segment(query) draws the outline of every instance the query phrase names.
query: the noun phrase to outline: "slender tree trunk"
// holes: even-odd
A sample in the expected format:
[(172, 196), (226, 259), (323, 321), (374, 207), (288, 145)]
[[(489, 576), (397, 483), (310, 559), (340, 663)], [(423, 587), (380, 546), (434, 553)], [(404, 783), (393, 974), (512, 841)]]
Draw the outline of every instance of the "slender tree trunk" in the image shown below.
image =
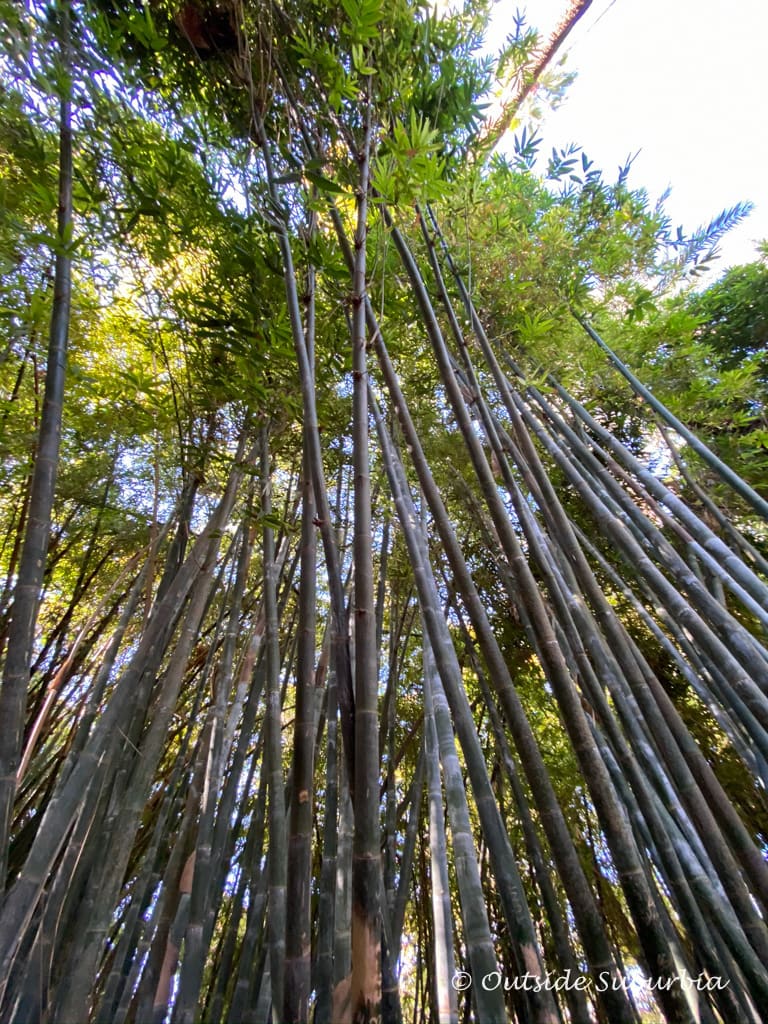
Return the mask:
[(657, 414), (691, 446), (704, 460), (713, 469), (764, 519), (768, 522), (768, 503), (762, 498), (740, 477), (726, 465), (652, 394), (610, 348), (585, 319), (576, 315), (577, 320), (585, 331), (606, 354), (615, 367), (629, 383), (635, 393), (641, 396)]
[[(48, 879), (49, 874), (92, 787), (100, 788), (106, 778), (114, 778), (116, 751), (130, 745), (126, 730), (133, 706), (142, 690), (144, 677), (153, 678), (163, 653), (170, 623), (174, 625), (188, 595), (207, 561), (208, 571), (237, 491), (239, 472), (233, 469), (220, 503), (155, 611), (135, 653), (122, 672), (106, 707), (68, 773), (62, 780), (42, 819), (23, 869), (7, 896), (0, 913), (0, 989), (7, 976)], [(134, 807), (125, 811), (137, 814), (141, 811), (141, 789), (150, 785), (175, 700), (172, 690), (181, 685), (181, 674), (186, 663), (180, 650), (173, 678), (168, 678), (164, 705), (161, 701), (144, 745), (145, 755), (135, 767), (140, 778), (134, 789)], [(126, 864), (131, 849), (124, 850), (126, 834), (133, 834), (131, 825), (120, 836), (117, 863), (107, 862), (102, 867), (119, 875), (119, 863)], [(109, 918), (111, 907), (106, 899), (99, 904), (99, 912)], [(207, 598), (208, 588), (201, 585), (197, 601)], [(195, 639), (188, 629), (184, 644)]]
[(275, 568), (274, 531), (268, 519), (272, 516), (271, 482), (271, 466), (267, 428), (263, 428), (261, 463), (262, 495), (264, 595), (266, 627), (266, 649), (267, 671), (265, 725), (265, 770), (268, 776), (269, 814), (269, 959), (272, 1005), (276, 1010), (284, 1005), (287, 851), (285, 809), (285, 783), (282, 765), (282, 725), (279, 672), (280, 664)]
[[(348, 643), (348, 629), (341, 564), (337, 541), (333, 528), (323, 466), (314, 382), (307, 351), (287, 221), (284, 214), (276, 224), (283, 266), (283, 272), (292, 338), (297, 361), (302, 398), (302, 409), (310, 445), (309, 452), (319, 528), (325, 556), (333, 622), (332, 649), (336, 670), (341, 727), (350, 786), (354, 786), (354, 694)], [(283, 213), (267, 134), (259, 114), (254, 114), (257, 140), (263, 152), (271, 201), (275, 209)], [(254, 95), (254, 104), (259, 103)]]
[[(450, 403), (459, 424), (477, 477), (514, 577), (516, 592), (527, 606), (536, 639), (537, 652), (560, 705), (563, 720), (596, 804), (651, 972), (668, 979), (673, 972), (667, 941), (640, 868), (639, 854), (603, 763), (596, 749), (572, 679), (556, 641), (542, 597), (502, 502), (480, 441), (474, 431), (425, 287), (412, 256), (398, 231), (393, 228), (392, 237), (415, 290)], [(659, 990), (659, 997), (671, 1021), (690, 1022), (689, 1011), (680, 988), (671, 984)]]
[(499, 145), (504, 135), (514, 123), (515, 118), (526, 99), (535, 89), (544, 73), (551, 64), (556, 54), (572, 30), (591, 5), (592, 0), (570, 0), (566, 10), (546, 44), (536, 55), (531, 66), (524, 68), (521, 76), (516, 76), (510, 95), (503, 97), (503, 110), (501, 116), (494, 122), (485, 126), (482, 138), (482, 144), (492, 149)]
[(352, 307), (353, 398), (354, 545), (355, 684), (355, 716), (354, 837), (352, 879), (352, 943), (351, 1018), (354, 1024), (378, 1021), (381, 1008), (381, 871), (380, 852), (378, 679), (372, 543), (367, 362), (365, 316), (367, 222), (372, 113), (369, 75), (363, 111), (365, 133), (359, 156), (360, 176), (358, 188)]
[(72, 151), (72, 62), (71, 13), (69, 0), (62, 0), (56, 10), (58, 43), (61, 71), (59, 106), (59, 159), (57, 241), (54, 280), (54, 296), (51, 316), (43, 408), (38, 435), (27, 522), (10, 616), (6, 658), (0, 690), (0, 800), (0, 894), (4, 889), (13, 804), (22, 746), (27, 693), (35, 630), (50, 534), (51, 516), (58, 468), (71, 303), (71, 251), (73, 224), (72, 195), (73, 164)]
[(425, 697), (425, 746), (428, 780), (431, 897), (434, 933), (434, 966), (436, 1011), (438, 1024), (458, 1024), (458, 1006), (453, 982), (455, 971), (446, 838), (439, 766), (439, 755), (434, 717), (432, 710), (432, 689), (435, 684), (436, 669), (425, 624), (423, 630), (423, 662)]
[[(373, 313), (369, 307), (369, 331), (374, 338), (381, 367), (423, 490), (474, 627), (500, 697), (524, 768), (530, 784), (565, 887), (572, 905), (589, 964), (596, 978), (613, 976), (616, 969), (602, 922), (555, 794), (538, 746), (481, 601), (452, 528), (447, 512), (435, 484)], [(612, 1024), (622, 1021), (634, 1024), (625, 991), (618, 981), (599, 993)]]
[[(311, 909), (310, 900), (313, 805), (315, 758), (314, 744), (316, 725), (315, 691), (316, 571), (315, 506), (310, 463), (308, 429), (304, 427), (302, 480), (301, 568), (299, 586), (299, 610), (294, 733), (292, 753), (292, 788), (289, 812), (290, 832), (288, 844), (287, 886), (286, 977), (283, 1019), (289, 1024), (306, 1024), (309, 1011), (311, 951)], [(314, 374), (314, 271), (310, 268), (308, 277), (306, 338), (310, 367)]]
[(335, 670), (332, 665), (328, 677), (326, 716), (326, 758), (323, 843), (318, 904), (316, 987), (316, 998), (314, 1016), (315, 1024), (329, 1024), (331, 1017), (332, 994), (334, 983), (334, 965), (335, 919), (337, 881), (338, 819), (339, 794), (338, 777), (339, 768), (338, 751), (338, 712)]

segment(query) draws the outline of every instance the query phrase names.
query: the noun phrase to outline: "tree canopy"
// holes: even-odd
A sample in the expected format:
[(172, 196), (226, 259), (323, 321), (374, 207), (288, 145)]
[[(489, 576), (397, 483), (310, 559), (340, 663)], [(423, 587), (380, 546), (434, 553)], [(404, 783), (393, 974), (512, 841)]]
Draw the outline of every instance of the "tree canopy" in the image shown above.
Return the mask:
[(570, 81), (556, 50), (590, 3), (572, 2), (549, 40), (517, 13), (511, 35), (489, 56), (487, 0), (445, 10), (419, 0), (308, 2), (57, 0), (48, 7), (0, 0), (0, 527), (2, 682), (0, 698), (0, 1020), (12, 1024), (179, 1024), (259, 1021), (733, 1024), (768, 1020), (768, 705), (765, 394), (766, 266), (760, 261), (693, 292), (723, 233), (749, 211), (745, 202), (686, 234), (634, 179), (630, 161), (612, 179), (575, 144), (546, 151), (527, 97), (556, 101)]

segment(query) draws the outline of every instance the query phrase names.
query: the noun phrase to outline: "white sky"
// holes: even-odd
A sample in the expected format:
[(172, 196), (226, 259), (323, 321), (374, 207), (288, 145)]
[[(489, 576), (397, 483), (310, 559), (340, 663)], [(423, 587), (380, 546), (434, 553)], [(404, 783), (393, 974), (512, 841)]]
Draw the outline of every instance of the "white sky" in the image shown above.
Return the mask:
[[(717, 277), (727, 266), (756, 259), (755, 243), (768, 238), (768, 2), (764, 0), (613, 0), (593, 0), (593, 4), (572, 32), (559, 56), (567, 53), (566, 69), (579, 72), (560, 109), (546, 115), (542, 128), (544, 151), (575, 141), (611, 177), (630, 154), (640, 151), (630, 175), (630, 184), (647, 188), (652, 201), (669, 185), (673, 190), (665, 206), (673, 221), (690, 231), (741, 199), (755, 203), (753, 214), (721, 242), (722, 257), (703, 281)], [(567, 0), (519, 0), (530, 23), (548, 35), (565, 9)], [(489, 39), (502, 39), (510, 29), (515, 0), (499, 0)]]

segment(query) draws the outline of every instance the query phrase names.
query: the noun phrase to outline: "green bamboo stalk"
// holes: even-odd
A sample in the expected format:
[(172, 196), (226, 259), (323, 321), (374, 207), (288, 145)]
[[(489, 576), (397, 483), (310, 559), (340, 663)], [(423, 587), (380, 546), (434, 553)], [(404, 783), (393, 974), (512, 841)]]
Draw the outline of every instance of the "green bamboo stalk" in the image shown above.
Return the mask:
[[(472, 647), (466, 626), (459, 612), (462, 628), (468, 648), (474, 673), (481, 688), (493, 731), (496, 746), (508, 780), (523, 830), (526, 848), (531, 861), (545, 911), (547, 921), (551, 932), (561, 976), (577, 978), (579, 974), (579, 968), (571, 946), (571, 941), (561, 907), (545, 861), (545, 857), (512, 753), (509, 748), (502, 720), (494, 701), (487, 681)], [(589, 1011), (583, 990), (570, 985), (565, 990), (564, 994), (571, 1020), (576, 1024), (592, 1024), (593, 1018)]]
[(124, 799), (116, 810), (109, 851), (100, 870), (91, 876), (80, 914), (81, 919), (86, 916), (89, 922), (84, 941), (76, 953), (72, 952), (72, 968), (59, 994), (56, 1013), (63, 1020), (79, 1020), (87, 1018), (87, 1005), (97, 966), (108, 931), (113, 908), (116, 904), (131, 853), (131, 844), (125, 842), (125, 837), (134, 835), (151, 786), (153, 776), (161, 755), (168, 727), (183, 681), (185, 671), (216, 581), (213, 573), (219, 538), (210, 541), (201, 573), (201, 579), (191, 599), (174, 652), (163, 680), (163, 687), (153, 711), (153, 716), (130, 779), (126, 781)]
[(258, 98), (254, 95), (252, 105), (255, 133), (263, 154), (271, 205), (282, 214), (275, 222), (280, 247), (289, 318), (301, 389), (303, 415), (310, 447), (309, 452), (319, 528), (324, 552), (333, 619), (332, 654), (336, 669), (341, 724), (348, 775), (354, 787), (354, 693), (348, 645), (348, 630), (340, 556), (336, 537), (333, 528), (323, 466), (314, 379), (309, 360), (302, 321), (286, 212), (281, 204), (270, 144), (260, 115)]
[(217, 857), (213, 848), (217, 805), (220, 797), (223, 774), (224, 736), (226, 704), (229, 694), (235, 642), (250, 558), (248, 512), (246, 508), (246, 518), (241, 528), (240, 549), (232, 591), (222, 603), (222, 612), (227, 608), (228, 620), (221, 660), (217, 671), (212, 667), (211, 675), (216, 674), (216, 681), (211, 683), (214, 695), (207, 722), (210, 733), (206, 771), (201, 804), (188, 920), (184, 940), (184, 957), (182, 962), (173, 1019), (180, 1024), (191, 1024), (196, 1017), (207, 947), (205, 924), (209, 903), (218, 903), (220, 890), (214, 890), (212, 884)]
[[(153, 1013), (153, 1003), (171, 928), (178, 908), (181, 876), (186, 862), (194, 850), (196, 822), (206, 765), (206, 745), (200, 736), (189, 775), (189, 783), (185, 796), (184, 808), (168, 853), (152, 918), (148, 925), (146, 942), (138, 945), (136, 950), (135, 967), (140, 977), (133, 977), (134, 985), (126, 983), (120, 1004), (111, 1019), (111, 1024), (123, 1024), (133, 1003), (134, 1019), (151, 1020)], [(147, 954), (145, 963), (142, 954)]]
[[(558, 542), (568, 553), (606, 632), (612, 653), (600, 643), (600, 634), (594, 622), (587, 621), (585, 608), (573, 597), (577, 582), (572, 576), (559, 590), (570, 593), (579, 636), (587, 638), (600, 665), (602, 679), (615, 679), (612, 691), (615, 699), (626, 702), (626, 695), (620, 691), (622, 669), (639, 704), (628, 710), (626, 703), (620, 703), (626, 727), (633, 731), (641, 720), (647, 723), (657, 745), (657, 756), (664, 760), (726, 884), (733, 894), (745, 922), (751, 919), (750, 931), (759, 952), (763, 947), (760, 924), (752, 912), (746, 888), (740, 885), (738, 868), (721, 838), (719, 828), (698, 786), (705, 782), (707, 799), (718, 812), (758, 894), (763, 895), (765, 866), (749, 835), (719, 786), (711, 770), (680, 720), (671, 702), (622, 626), (590, 570), (576, 542), (567, 519), (540, 465), (536, 451), (526, 438), (518, 415), (516, 425), (519, 439), (526, 452), (518, 457), (519, 466), (537, 470), (541, 489), (549, 492), (540, 503), (549, 514)], [(545, 575), (550, 574), (528, 506), (511, 477), (507, 480), (518, 515)], [(506, 470), (504, 454), (493, 437), (497, 459)], [(481, 412), (484, 404), (474, 377), (471, 381)], [(507, 401), (513, 419), (516, 411), (513, 401)], [(495, 373), (504, 393), (504, 381)], [(555, 582), (554, 595), (559, 593)]]
[(399, 955), (405, 912), (412, 878), (417, 836), (422, 814), (422, 796), (426, 766), (426, 753), (423, 743), (420, 748), (416, 768), (409, 789), (407, 800), (410, 810), (405, 832), (397, 890), (393, 907), (391, 932), (393, 937), (393, 944)]
[(740, 477), (721, 460), (653, 395), (621, 360), (583, 317), (572, 311), (575, 318), (584, 330), (606, 354), (613, 365), (629, 383), (635, 393), (642, 397), (653, 410), (700, 455), (709, 466), (726, 482), (764, 519), (768, 521), (768, 503), (763, 499)]
[(45, 812), (22, 871), (7, 896), (0, 913), (0, 962), (5, 966), (0, 977), (6, 980), (20, 943), (32, 918), (52, 867), (68, 836), (72, 822), (86, 800), (92, 786), (99, 788), (110, 769), (117, 746), (123, 742), (126, 713), (136, 699), (137, 686), (145, 673), (153, 674), (163, 653), (168, 624), (175, 621), (217, 540), (218, 532), (226, 521), (236, 494), (239, 473), (233, 471), (220, 502), (152, 616), (134, 655), (122, 672), (104, 712), (99, 718), (81, 752)]
[[(439, 672), (432, 691), (441, 755), (452, 764), (455, 757), (450, 718), (454, 720), (465, 757), (483, 831), (491, 853), (495, 875), (505, 910), (506, 923), (515, 942), (521, 973), (541, 974), (541, 962), (534, 930), (502, 821), (491, 789), (471, 712), (463, 688), (456, 654), (438, 605), (436, 587), (423, 540), (414, 525), (418, 520), (381, 414), (371, 392), (371, 405), (394, 500), (414, 571), (422, 611)], [(473, 918), (477, 939), (467, 933), (474, 976), (480, 978), (488, 974), (493, 950), (485, 911), (480, 915), (475, 904), (475, 887), (480, 885), (479, 877), (475, 879), (476, 859), (465, 863), (466, 876), (462, 905), (466, 929)], [(455, 845), (457, 829), (463, 837), (466, 800), (456, 788), (451, 819)], [(537, 1021), (553, 1020), (554, 1007), (548, 994), (531, 1001)], [(469, 854), (465, 849), (461, 856), (468, 858)], [(449, 771), (444, 762), (444, 775)], [(471, 840), (471, 833), (462, 842)]]
[(48, 548), (59, 458), (72, 290), (73, 178), (72, 104), (73, 64), (71, 29), (72, 14), (69, 0), (60, 0), (55, 9), (58, 59), (60, 63), (58, 199), (53, 305), (51, 312), (43, 407), (38, 434), (27, 517), (8, 630), (7, 652), (0, 689), (0, 799), (0, 894), (4, 893), (16, 780), (21, 755), (32, 651)]
[(263, 556), (266, 657), (265, 757), (264, 766), (268, 779), (269, 813), (269, 885), (268, 889), (269, 963), (272, 1005), (276, 1010), (284, 1005), (286, 908), (287, 846), (285, 811), (285, 783), (282, 765), (279, 631), (275, 570), (274, 532), (270, 522), (272, 511), (271, 462), (267, 428), (263, 427), (261, 437), (261, 507), (263, 522)]
[(352, 1021), (356, 1024), (378, 1020), (381, 1009), (381, 887), (379, 793), (378, 685), (371, 512), (370, 462), (368, 439), (368, 395), (365, 312), (366, 278), (366, 244), (372, 122), (371, 79), (368, 75), (365, 95), (362, 101), (363, 137), (358, 156), (359, 178), (356, 202), (357, 220), (354, 241), (355, 256), (352, 280), (352, 331), (354, 520), (355, 715), (354, 840), (352, 871), (352, 969), (350, 997)]
[[(354, 828), (353, 804), (346, 775), (346, 759), (340, 759), (338, 763), (339, 775), (338, 791), (339, 795), (338, 838), (336, 864), (336, 884), (334, 913), (333, 996), (331, 1021), (335, 1022), (349, 1013), (349, 1003), (350, 977), (352, 962), (351, 924), (352, 902), (351, 884)], [(344, 1015), (338, 1011), (343, 1005)]]
[(424, 745), (427, 770), (427, 786), (429, 813), (430, 881), (434, 936), (434, 951), (435, 1007), (438, 1024), (458, 1024), (458, 1008), (455, 989), (452, 984), (455, 972), (447, 851), (439, 765), (439, 753), (433, 706), (433, 690), (440, 685), (425, 622), (422, 624), (422, 648), (425, 715), (424, 720)]
[[(402, 428), (418, 478), (438, 530), (453, 572), (498, 692), (524, 768), (565, 887), (572, 905), (590, 968), (596, 977), (613, 977), (616, 969), (600, 915), (589, 887), (533, 733), (488, 620), (487, 613), (473, 582), (443, 503), (433, 479), (372, 309), (368, 307), (369, 331), (374, 339), (381, 368)], [(633, 1023), (633, 1015), (622, 986), (618, 983), (615, 988), (611, 984), (599, 996), (611, 1021)]]
[(317, 952), (315, 985), (316, 995), (314, 1018), (317, 1024), (329, 1024), (331, 1017), (334, 959), (334, 945), (337, 873), (338, 813), (338, 771), (337, 730), (338, 722), (337, 689), (334, 665), (328, 675), (326, 717), (326, 766), (324, 794), (322, 865), (320, 874), (318, 918), (316, 946)]
[[(243, 860), (244, 870), (247, 874), (249, 897), (245, 933), (240, 944), (239, 961), (226, 1018), (232, 1024), (237, 1024), (252, 1019), (253, 1010), (251, 992), (254, 981), (254, 964), (259, 962), (258, 951), (260, 938), (264, 935), (264, 916), (266, 908), (270, 853), (267, 849), (266, 862), (262, 871), (265, 832), (268, 818), (266, 813), (268, 777), (266, 771), (261, 771), (257, 795), (252, 805), (250, 826), (246, 844), (248, 857)], [(267, 946), (264, 942), (263, 947), (266, 952)]]
[[(287, 915), (285, 997), (282, 1019), (290, 1024), (303, 1024), (308, 1020), (311, 982), (311, 910), (310, 901), (312, 837), (316, 715), (315, 708), (316, 556), (315, 509), (309, 452), (311, 442), (306, 423), (303, 429), (301, 555), (295, 713), (292, 755), (292, 784), (289, 818), (287, 881), (287, 903), (291, 912)], [(314, 374), (315, 295), (314, 269), (310, 267), (307, 275), (306, 312), (306, 341), (310, 370)]]
[[(538, 640), (538, 653), (561, 708), (562, 717), (600, 816), (648, 963), (662, 977), (671, 977), (675, 974), (665, 934), (640, 868), (639, 855), (622, 809), (590, 733), (589, 727), (567, 667), (556, 642), (542, 598), (502, 503), (480, 442), (474, 432), (427, 292), (414, 260), (400, 233), (393, 228), (392, 237), (415, 292), (452, 409), (456, 417), (484, 496), (515, 578), (516, 590), (527, 605)], [(671, 985), (658, 994), (670, 1021), (690, 1022), (690, 1012), (680, 988)]]
[(142, 859), (134, 888), (134, 893), (126, 913), (118, 948), (98, 1006), (94, 1014), (96, 1024), (110, 1024), (115, 1018), (122, 993), (133, 977), (135, 985), (137, 970), (140, 965), (136, 953), (141, 948), (146, 930), (146, 924), (143, 919), (151, 905), (162, 876), (162, 864), (165, 854), (163, 848), (167, 832), (174, 827), (177, 809), (181, 806), (182, 814), (185, 802), (185, 791), (179, 784), (186, 761), (188, 744), (194, 719), (191, 718), (184, 742), (180, 745), (167, 786), (167, 791), (153, 828), (152, 841)]

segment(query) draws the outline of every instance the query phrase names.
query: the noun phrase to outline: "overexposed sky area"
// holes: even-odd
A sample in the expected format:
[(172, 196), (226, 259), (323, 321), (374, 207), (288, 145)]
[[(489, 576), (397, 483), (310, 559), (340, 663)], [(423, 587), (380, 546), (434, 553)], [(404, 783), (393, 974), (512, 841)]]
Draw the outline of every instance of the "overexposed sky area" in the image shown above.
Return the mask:
[[(670, 185), (673, 190), (665, 206), (673, 221), (689, 231), (708, 222), (724, 208), (746, 199), (756, 204), (751, 216), (721, 242), (721, 257), (705, 280), (712, 280), (728, 266), (756, 259), (755, 243), (768, 238), (768, 3), (764, 0), (593, 0), (593, 4), (574, 29), (558, 55), (567, 54), (566, 69), (579, 72), (560, 109), (546, 114), (542, 129), (544, 152), (575, 141), (611, 177), (628, 156), (638, 151), (629, 183), (646, 188), (654, 200)], [(567, 6), (567, 0), (520, 0), (529, 22), (548, 36)], [(515, 2), (499, 0), (489, 40), (501, 39), (510, 31)]]

